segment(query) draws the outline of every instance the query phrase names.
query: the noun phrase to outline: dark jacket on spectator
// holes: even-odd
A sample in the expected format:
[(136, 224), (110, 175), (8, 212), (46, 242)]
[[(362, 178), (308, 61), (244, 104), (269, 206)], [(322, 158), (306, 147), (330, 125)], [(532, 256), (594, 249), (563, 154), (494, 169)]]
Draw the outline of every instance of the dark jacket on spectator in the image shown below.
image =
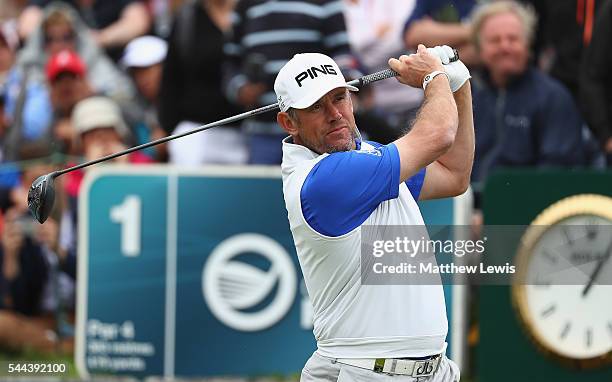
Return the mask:
[(582, 1), (536, 0), (521, 0), (533, 5), (538, 16), (537, 31), (535, 35), (535, 52), (537, 57), (542, 53), (549, 55), (548, 49), (552, 48), (552, 61), (550, 65), (550, 75), (563, 83), (577, 100), (578, 94), (580, 67), (581, 58), (585, 48), (589, 45), (593, 30), (593, 15), (599, 14), (599, 9), (605, 0)]
[(583, 122), (576, 106), (568, 90), (558, 81), (534, 68), (530, 68), (521, 76), (515, 79), (504, 89), (498, 89), (492, 86), (486, 73), (473, 80), (474, 123), (476, 132), (476, 151), (472, 177), (472, 181), (484, 181), (486, 177), (495, 167), (531, 167), (554, 166), (564, 167), (582, 165), (585, 157), (582, 133)]
[(2, 247), (0, 245), (0, 309), (8, 309), (29, 316), (35, 316), (41, 313), (41, 302), (42, 296), (48, 277), (48, 269), (40, 247), (32, 243), (31, 239), (25, 239), (19, 255), (20, 269), (19, 274), (12, 280), (6, 280), (2, 271), (4, 255)]
[(612, 0), (608, 0), (602, 5), (596, 20), (592, 40), (584, 55), (580, 79), (580, 103), (585, 119), (602, 145), (612, 137), (612, 75), (610, 71), (612, 67)]
[(160, 94), (159, 119), (163, 129), (170, 135), (178, 123), (182, 121), (190, 121), (203, 124), (215, 121), (238, 113), (239, 109), (228, 101), (222, 92), (223, 43), (224, 39), (223, 32), (215, 25), (201, 5), (201, 1), (187, 1), (177, 13), (169, 39), (168, 53), (164, 65)]

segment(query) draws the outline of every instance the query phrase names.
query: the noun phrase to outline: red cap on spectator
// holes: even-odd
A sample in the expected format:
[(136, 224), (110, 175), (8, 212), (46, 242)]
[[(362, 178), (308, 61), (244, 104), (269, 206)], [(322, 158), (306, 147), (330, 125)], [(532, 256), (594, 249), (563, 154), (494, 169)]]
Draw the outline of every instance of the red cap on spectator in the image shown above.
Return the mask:
[(48, 80), (51, 81), (55, 80), (58, 75), (62, 73), (69, 72), (81, 77), (85, 75), (86, 70), (85, 65), (80, 57), (75, 52), (68, 50), (63, 50), (58, 53), (50, 57), (46, 67), (46, 71)]

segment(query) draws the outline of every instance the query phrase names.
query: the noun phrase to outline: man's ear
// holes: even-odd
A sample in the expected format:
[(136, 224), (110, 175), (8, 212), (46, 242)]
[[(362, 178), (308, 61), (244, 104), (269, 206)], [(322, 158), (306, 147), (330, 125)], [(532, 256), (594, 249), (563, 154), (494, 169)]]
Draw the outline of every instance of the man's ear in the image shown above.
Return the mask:
[(279, 112), (277, 115), (277, 122), (289, 135), (294, 136), (298, 134), (297, 124), (296, 124), (294, 120), (292, 120), (288, 113), (284, 112)]

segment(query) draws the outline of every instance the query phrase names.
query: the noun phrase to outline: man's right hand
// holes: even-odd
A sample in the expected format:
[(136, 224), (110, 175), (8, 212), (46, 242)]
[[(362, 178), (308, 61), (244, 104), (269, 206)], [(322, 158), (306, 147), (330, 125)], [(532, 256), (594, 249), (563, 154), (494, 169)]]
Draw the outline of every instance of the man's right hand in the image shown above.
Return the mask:
[(444, 71), (444, 68), (440, 59), (430, 53), (424, 45), (420, 44), (415, 54), (401, 56), (397, 59), (393, 58), (389, 60), (389, 67), (399, 74), (396, 78), (402, 83), (417, 88), (421, 88), (425, 76), (435, 71)]
[(253, 83), (249, 82), (239, 88), (237, 99), (239, 104), (245, 107), (252, 107), (258, 104), (258, 100), (261, 95), (265, 92), (267, 88), (266, 84), (260, 83)]

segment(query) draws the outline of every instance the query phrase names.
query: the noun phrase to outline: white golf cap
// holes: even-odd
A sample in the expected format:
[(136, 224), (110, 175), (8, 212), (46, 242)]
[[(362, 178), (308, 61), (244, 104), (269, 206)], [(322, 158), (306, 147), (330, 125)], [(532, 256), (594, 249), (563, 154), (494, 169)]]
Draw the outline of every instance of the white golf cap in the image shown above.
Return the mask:
[(275, 80), (274, 88), (281, 111), (285, 112), (290, 108), (303, 109), (310, 106), (330, 91), (337, 88), (343, 87), (353, 91), (358, 91), (357, 87), (347, 85), (344, 77), (338, 66), (333, 59), (323, 54), (317, 53), (306, 53), (302, 54), (297, 54), (282, 67)]
[(149, 67), (165, 60), (168, 48), (166, 41), (158, 37), (152, 36), (144, 36), (133, 39), (126, 47), (121, 62), (122, 65), (127, 68), (136, 67)]

